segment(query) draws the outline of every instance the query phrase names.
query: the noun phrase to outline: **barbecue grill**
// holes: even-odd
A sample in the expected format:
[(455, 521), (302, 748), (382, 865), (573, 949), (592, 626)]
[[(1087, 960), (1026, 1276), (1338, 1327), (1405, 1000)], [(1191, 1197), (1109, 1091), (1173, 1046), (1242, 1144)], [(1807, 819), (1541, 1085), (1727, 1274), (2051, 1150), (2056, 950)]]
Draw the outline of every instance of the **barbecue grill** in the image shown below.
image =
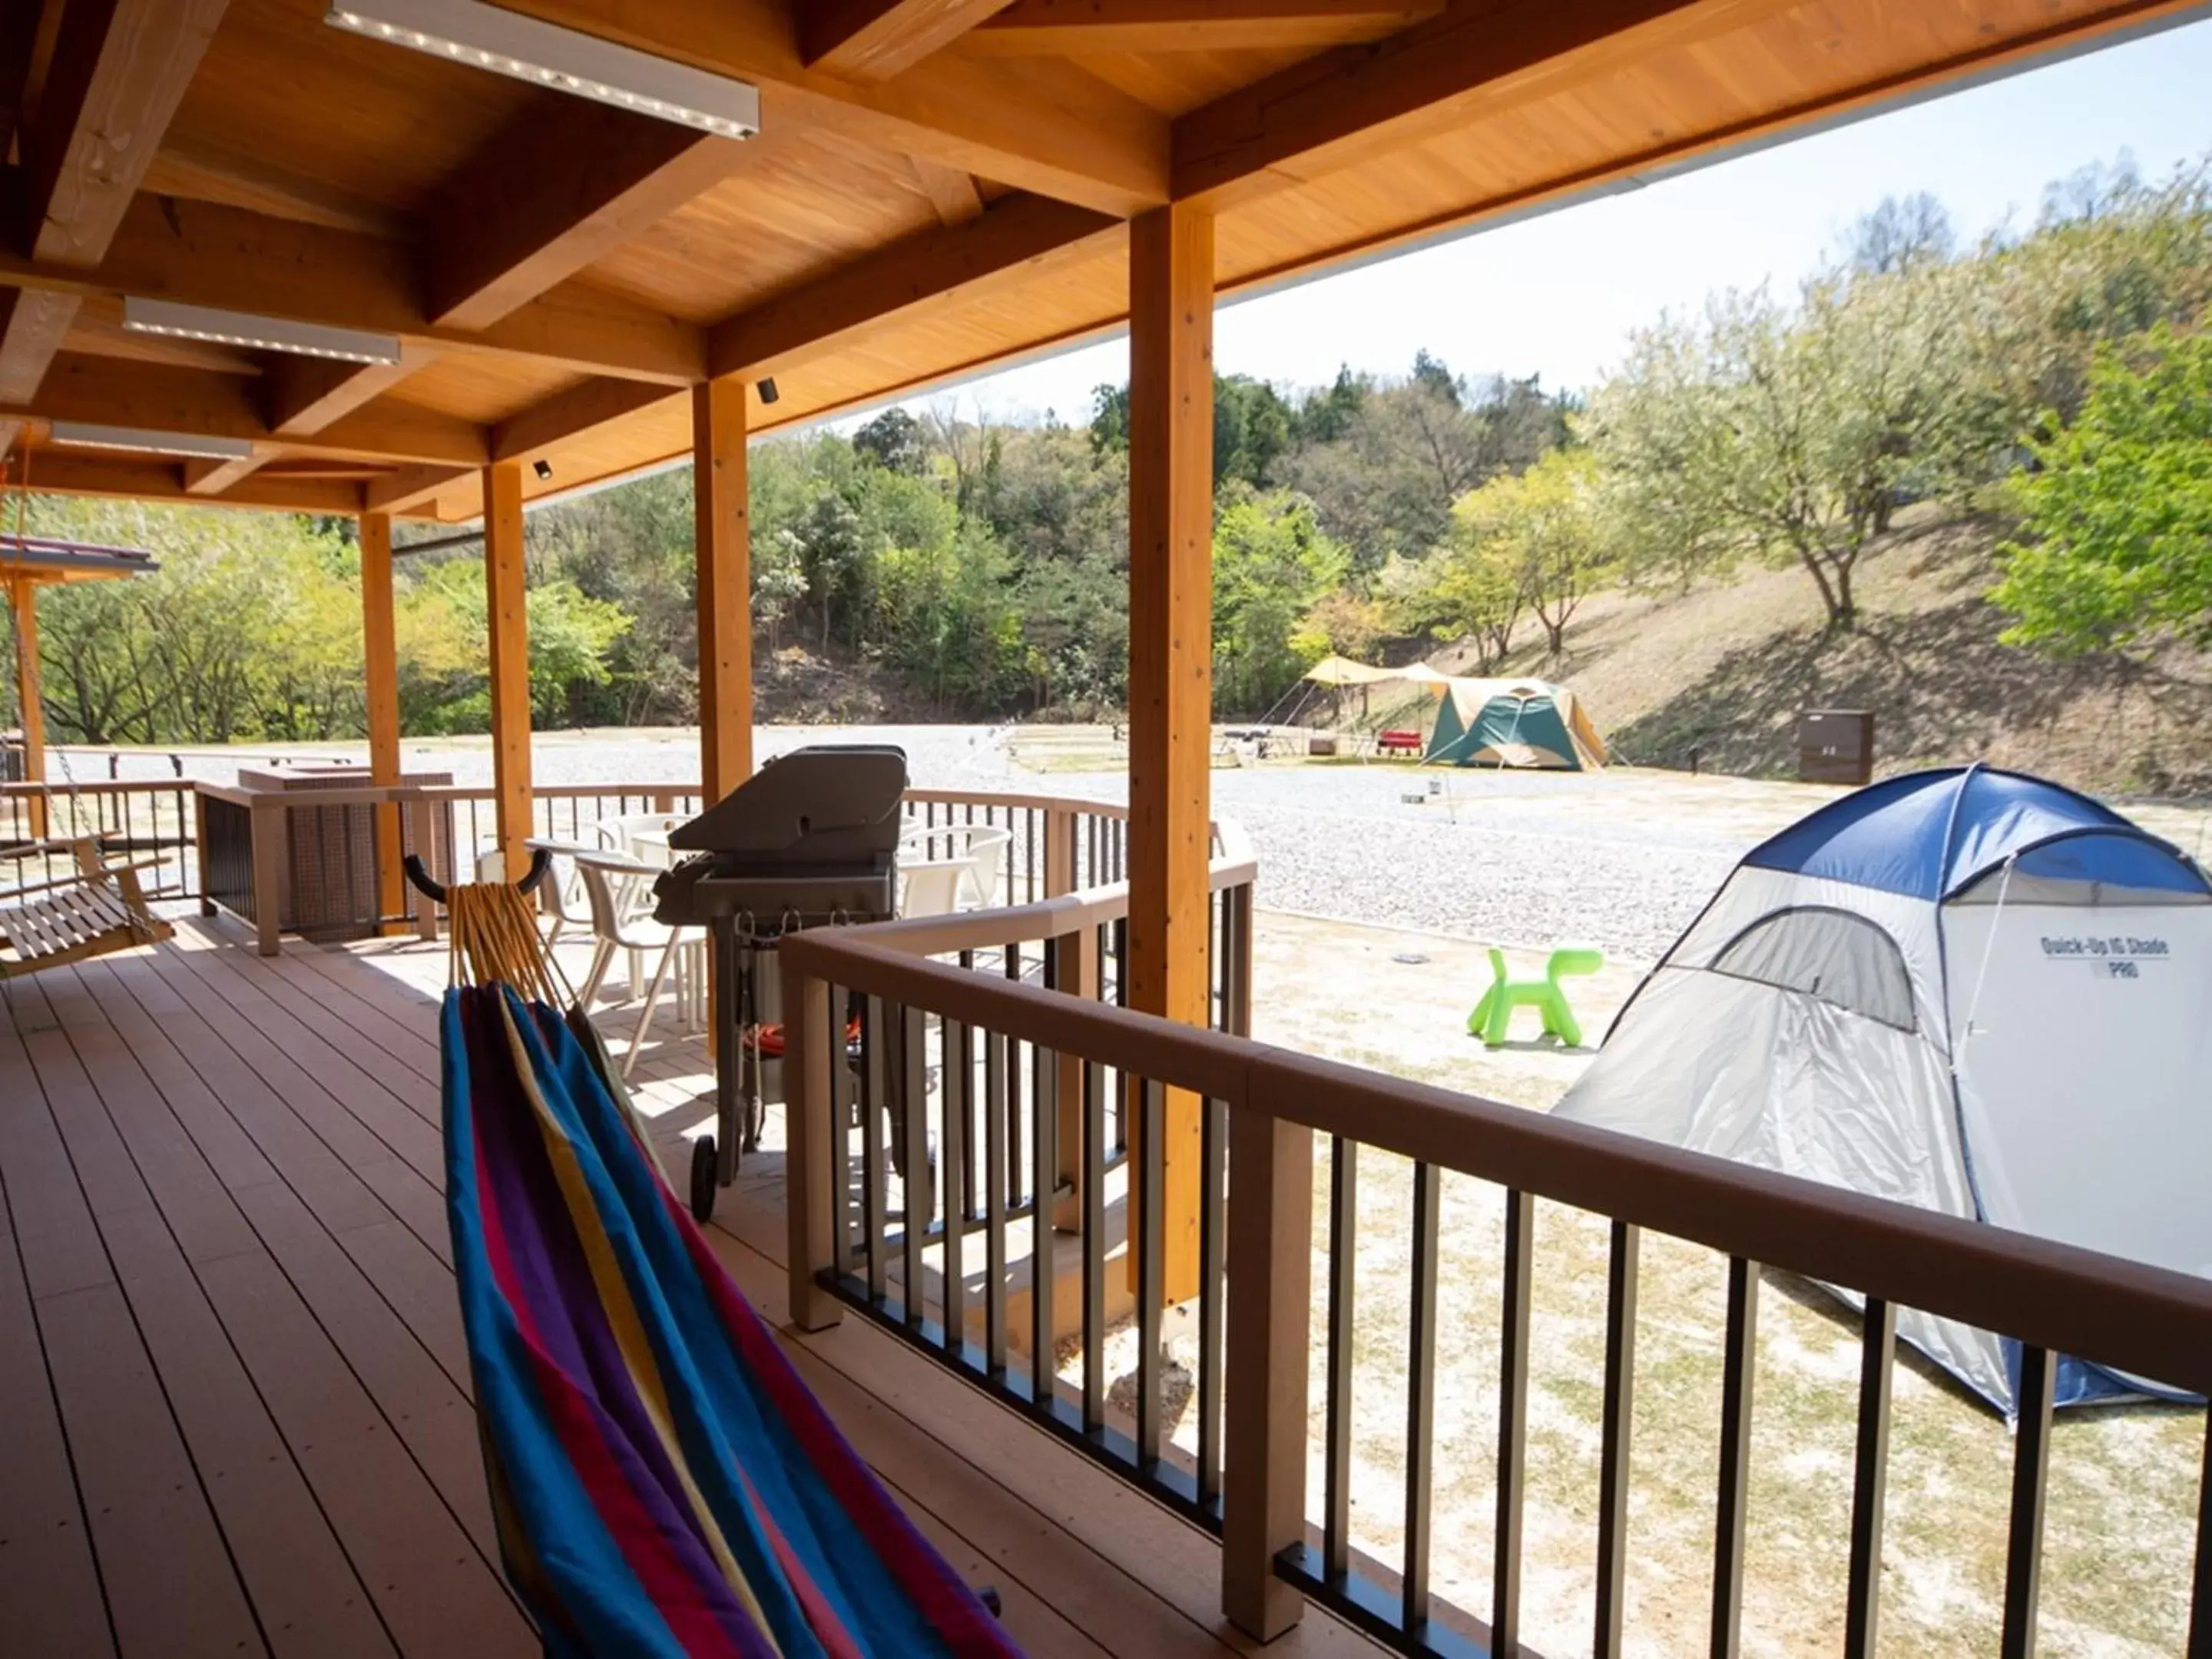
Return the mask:
[(716, 1130), (693, 1145), (690, 1197), (695, 1215), (703, 1222), (711, 1214), (715, 1192), (734, 1180), (742, 1151), (757, 1151), (763, 1109), (763, 1060), (759, 1036), (764, 1017), (773, 1017), (759, 973), (760, 957), (786, 934), (807, 927), (883, 921), (893, 915), (896, 857), (908, 773), (903, 750), (879, 745), (813, 745), (783, 755), (669, 836), (671, 849), (692, 855), (657, 878), (655, 918), (665, 924), (702, 927), (709, 932), (716, 964), (713, 1017), (716, 1043)]

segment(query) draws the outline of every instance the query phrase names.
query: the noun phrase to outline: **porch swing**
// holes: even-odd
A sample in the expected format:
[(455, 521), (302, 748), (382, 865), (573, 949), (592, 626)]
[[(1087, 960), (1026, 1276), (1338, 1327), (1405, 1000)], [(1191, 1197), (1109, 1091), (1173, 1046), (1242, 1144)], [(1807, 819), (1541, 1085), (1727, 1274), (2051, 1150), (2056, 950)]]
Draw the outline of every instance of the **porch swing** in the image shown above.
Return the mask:
[[(43, 872), (54, 855), (67, 854), (74, 863), (73, 873), (39, 879), (25, 878), (0, 889), (0, 981), (172, 938), (172, 925), (153, 915), (137, 874), (151, 861), (109, 864), (94, 836), (78, 835), (54, 839), (41, 836), (0, 848), (0, 860), (21, 869), (25, 860), (37, 859)], [(23, 533), (28, 478), (27, 436), (25, 468), (17, 491), (16, 556), (28, 545)], [(71, 824), (82, 823), (76, 781), (64, 757), (64, 776)], [(28, 698), (36, 696), (36, 677), (19, 659), (17, 679)], [(15, 604), (30, 604), (33, 586), (26, 580), (9, 584)], [(16, 631), (19, 652), (28, 635), (19, 626)], [(0, 556), (0, 575), (10, 560)]]

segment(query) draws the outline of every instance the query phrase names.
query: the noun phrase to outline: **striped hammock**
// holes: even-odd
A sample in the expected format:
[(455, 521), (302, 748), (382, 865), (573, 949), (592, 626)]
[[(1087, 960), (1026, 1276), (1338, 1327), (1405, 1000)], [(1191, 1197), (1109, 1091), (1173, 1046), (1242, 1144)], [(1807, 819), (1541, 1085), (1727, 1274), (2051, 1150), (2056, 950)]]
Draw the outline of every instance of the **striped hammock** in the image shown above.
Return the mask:
[(492, 1500), (509, 1577), (554, 1656), (1013, 1656), (1018, 1650), (967, 1586), (908, 1521), (805, 1387), (765, 1324), (731, 1282), (659, 1171), (634, 1116), (607, 1085), (604, 1061), (544, 1000), (526, 1001), (504, 982), (449, 989), (442, 1025), (450, 1220)]

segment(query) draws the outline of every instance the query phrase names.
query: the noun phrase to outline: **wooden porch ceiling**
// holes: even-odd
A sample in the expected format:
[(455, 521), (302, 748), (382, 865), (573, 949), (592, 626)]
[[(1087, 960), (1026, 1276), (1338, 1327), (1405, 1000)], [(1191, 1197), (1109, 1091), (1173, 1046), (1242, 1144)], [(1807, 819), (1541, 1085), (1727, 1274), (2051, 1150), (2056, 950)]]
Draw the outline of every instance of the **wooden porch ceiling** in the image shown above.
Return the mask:
[[(480, 468), (492, 459), (549, 462), (526, 494), (568, 489), (680, 455), (690, 445), (689, 386), (708, 374), (775, 375), (780, 401), (750, 404), (750, 428), (767, 432), (1113, 328), (1127, 316), (1127, 219), (1171, 199), (1200, 201), (1217, 214), (1215, 282), (1229, 294), (1589, 190), (1634, 180), (1800, 126), (2203, 12), (2203, 0), (507, 0), (507, 9), (757, 85), (763, 134), (743, 143), (534, 88), (325, 26), (326, 0), (33, 0), (0, 18), (0, 134), (15, 161), (0, 170), (0, 436), (28, 428), (33, 487), (458, 520), (479, 512)], [(121, 301), (135, 295), (398, 336), (401, 362), (362, 367), (125, 331)], [(247, 439), (251, 454), (213, 466), (50, 445), (52, 418)]]

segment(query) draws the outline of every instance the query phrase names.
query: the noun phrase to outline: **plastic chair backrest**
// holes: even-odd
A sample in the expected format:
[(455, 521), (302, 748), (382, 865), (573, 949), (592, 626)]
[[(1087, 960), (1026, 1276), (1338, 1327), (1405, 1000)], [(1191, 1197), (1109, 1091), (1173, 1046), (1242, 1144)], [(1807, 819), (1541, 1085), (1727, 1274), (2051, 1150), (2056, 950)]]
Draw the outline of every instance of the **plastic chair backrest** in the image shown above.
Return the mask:
[(578, 854), (574, 865), (583, 884), (593, 934), (624, 945), (645, 943), (633, 939), (626, 925), (635, 919), (641, 884), (656, 873), (651, 866), (618, 854)]
[(963, 879), (973, 878), (974, 862), (965, 858), (919, 861), (901, 866), (899, 871), (902, 888), (898, 914), (907, 917), (950, 915), (957, 909)]

